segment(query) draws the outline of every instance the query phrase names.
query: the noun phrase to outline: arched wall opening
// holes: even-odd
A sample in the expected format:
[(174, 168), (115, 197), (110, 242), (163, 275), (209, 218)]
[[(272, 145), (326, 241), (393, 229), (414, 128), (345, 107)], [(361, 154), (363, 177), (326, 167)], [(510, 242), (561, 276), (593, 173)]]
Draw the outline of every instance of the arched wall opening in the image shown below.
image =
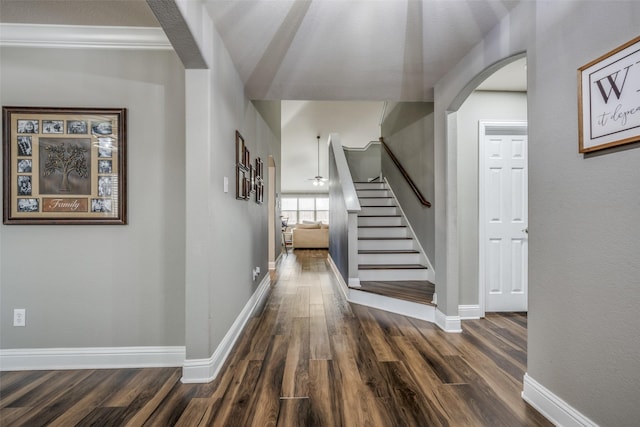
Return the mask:
[[(479, 91), (484, 82), (504, 67), (520, 60), (526, 60), (526, 52), (521, 52), (498, 61), (487, 67), (468, 82), (452, 101), (446, 111), (446, 142), (450, 156), (447, 191), (451, 202), (455, 203), (455, 209), (447, 209), (448, 232), (449, 274), (447, 283), (448, 295), (455, 296), (458, 302), (458, 312), (460, 319), (478, 318), (484, 316), (484, 300), (482, 295), (479, 241), (479, 136), (478, 132), (479, 122), (484, 120), (501, 121), (527, 121), (527, 110), (526, 85), (523, 92), (513, 89), (506, 90), (495, 87)], [(526, 84), (526, 69), (523, 68), (524, 78)]]

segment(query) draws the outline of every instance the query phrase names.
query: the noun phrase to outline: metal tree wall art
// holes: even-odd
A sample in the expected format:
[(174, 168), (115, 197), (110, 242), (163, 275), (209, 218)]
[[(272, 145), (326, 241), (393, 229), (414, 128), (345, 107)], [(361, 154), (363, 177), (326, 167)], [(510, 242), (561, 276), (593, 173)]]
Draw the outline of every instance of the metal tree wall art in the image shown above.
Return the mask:
[(89, 177), (89, 170), (86, 157), (87, 150), (79, 145), (67, 144), (61, 144), (59, 145), (52, 145), (44, 147), (48, 152), (46, 162), (44, 166), (44, 175), (49, 176), (57, 172), (62, 173), (62, 180), (60, 188), (61, 192), (70, 192), (69, 180), (69, 176), (72, 172), (85, 179)]

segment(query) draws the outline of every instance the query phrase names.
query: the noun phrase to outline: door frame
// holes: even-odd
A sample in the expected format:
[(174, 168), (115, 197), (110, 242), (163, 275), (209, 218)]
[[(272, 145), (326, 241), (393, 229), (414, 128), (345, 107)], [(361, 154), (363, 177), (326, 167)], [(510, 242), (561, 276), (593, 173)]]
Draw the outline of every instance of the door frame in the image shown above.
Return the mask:
[(277, 254), (281, 254), (280, 246), (281, 236), (281, 229), (280, 225), (281, 221), (279, 217), (279, 205), (277, 196), (276, 179), (277, 173), (275, 160), (273, 156), (269, 155), (267, 159), (267, 169), (268, 173), (267, 186), (268, 226), (268, 266), (271, 280), (275, 280), (276, 276)]
[[(486, 265), (486, 253), (484, 247), (484, 242), (487, 234), (486, 225), (485, 203), (484, 190), (486, 184), (484, 171), (485, 161), (485, 146), (484, 141), (487, 127), (527, 127), (529, 122), (522, 120), (510, 121), (480, 120), (478, 127), (478, 230), (478, 251), (479, 261), (478, 280), (480, 317), (485, 318), (486, 309), (486, 283), (485, 279)], [(528, 181), (529, 169), (528, 142), (526, 159), (527, 165), (527, 183)], [(528, 279), (527, 281), (527, 310), (528, 308)], [(527, 186), (527, 207), (528, 205), (528, 184)], [(527, 277), (528, 275), (528, 255), (527, 257)], [(528, 212), (527, 214), (527, 224), (528, 222)]]

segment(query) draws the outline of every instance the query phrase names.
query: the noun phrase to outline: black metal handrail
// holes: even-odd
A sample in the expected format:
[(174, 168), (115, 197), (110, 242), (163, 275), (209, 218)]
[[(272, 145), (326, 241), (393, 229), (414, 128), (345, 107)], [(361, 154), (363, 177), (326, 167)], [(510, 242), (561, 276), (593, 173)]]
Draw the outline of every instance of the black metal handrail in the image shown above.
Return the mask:
[(399, 161), (384, 141), (382, 137), (380, 137), (380, 141), (385, 150), (393, 162), (397, 167), (422, 205), (427, 207), (431, 207), (431, 203), (424, 197), (413, 181)]

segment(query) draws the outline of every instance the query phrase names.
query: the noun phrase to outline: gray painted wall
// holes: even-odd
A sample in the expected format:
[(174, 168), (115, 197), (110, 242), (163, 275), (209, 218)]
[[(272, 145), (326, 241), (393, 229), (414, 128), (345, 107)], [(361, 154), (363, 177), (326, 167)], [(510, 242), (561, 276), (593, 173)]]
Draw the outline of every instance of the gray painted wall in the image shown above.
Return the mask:
[(631, 426), (637, 424), (640, 414), (638, 395), (640, 388), (640, 341), (638, 337), (637, 309), (640, 304), (638, 254), (640, 250), (639, 222), (640, 144), (589, 156), (578, 154), (576, 92), (576, 69), (637, 36), (640, 22), (640, 2), (628, 2), (567, 2), (555, 7), (538, 6), (534, 62), (529, 62), (533, 76), (530, 92), (535, 94), (529, 106), (530, 116), (530, 277), (529, 374), (600, 425)]
[(335, 158), (332, 147), (329, 148), (329, 192), (330, 204), (329, 253), (332, 259), (344, 279), (348, 284), (349, 265), (348, 254), (348, 216)]
[[(451, 189), (451, 158), (456, 159), (457, 146), (447, 146), (446, 112), (457, 108), (475, 85), (474, 78), (498, 61), (527, 50), (528, 64), (529, 194), (529, 293), (528, 375), (600, 426), (635, 426), (640, 416), (637, 398), (640, 381), (640, 342), (637, 338), (637, 308), (640, 303), (638, 288), (640, 240), (638, 236), (638, 193), (640, 149), (637, 144), (588, 156), (578, 154), (576, 69), (637, 36), (640, 19), (640, 3), (635, 1), (602, 2), (596, 1), (568, 2), (523, 2), (436, 85), (436, 165), (436, 199), (447, 203), (437, 215), (439, 231), (437, 245), (448, 243), (448, 236), (456, 232), (457, 223), (446, 218), (447, 211), (458, 207), (446, 198)], [(444, 262), (448, 267), (437, 293), (439, 301), (449, 295), (455, 294), (451, 258), (457, 254), (450, 243), (439, 250), (437, 273)]]
[(261, 117), (272, 131), (273, 135), (267, 138), (269, 145), (268, 153), (272, 156), (275, 167), (276, 178), (274, 183), (270, 183), (267, 179), (269, 163), (268, 158), (264, 158), (265, 190), (265, 206), (268, 206), (268, 197), (274, 197), (274, 212), (275, 234), (273, 242), (268, 243), (272, 245), (272, 249), (276, 259), (282, 251), (280, 208), (275, 200), (275, 196), (269, 196), (268, 193), (269, 184), (273, 184), (276, 196), (281, 194), (281, 171), (282, 167), (281, 162), (281, 101), (259, 101), (253, 100), (252, 103)]
[[(3, 47), (0, 51), (0, 101), (2, 105), (84, 107), (128, 107), (128, 202), (129, 226), (0, 226), (1, 239), (0, 275), (1, 349), (19, 348), (147, 346), (184, 345), (185, 204), (184, 95), (184, 70), (174, 52), (141, 52), (75, 49), (71, 50)], [(13, 308), (27, 308), (26, 327), (11, 327)]]
[(379, 177), (381, 172), (381, 145), (378, 143), (372, 144), (365, 150), (355, 150), (345, 148), (344, 152), (348, 163), (352, 178), (354, 182), (365, 182), (372, 178)]
[[(268, 155), (273, 155), (276, 164), (280, 164), (280, 140), (250, 100), (245, 96), (243, 84), (219, 35), (214, 31), (210, 33), (203, 32), (208, 38), (203, 56), (211, 59), (211, 70), (187, 70), (186, 80), (187, 138), (186, 160), (187, 164), (186, 177), (188, 213), (186, 231), (187, 238), (186, 263), (186, 343), (187, 359), (207, 359), (213, 355), (268, 271), (268, 213), (267, 192), (263, 204), (256, 204), (253, 195), (250, 201), (237, 200), (235, 194), (235, 131), (241, 133), (250, 152), (251, 163), (259, 156), (267, 166)], [(223, 179), (228, 176), (230, 185), (228, 194), (223, 191)], [(253, 281), (252, 270), (258, 266), (262, 273)], [(277, 111), (272, 111), (268, 115), (277, 121)], [(268, 175), (263, 185), (268, 188)], [(263, 112), (267, 106), (261, 105)]]
[[(382, 133), (384, 140), (427, 200), (433, 203), (434, 199), (434, 171), (433, 140), (434, 130), (433, 103), (398, 103), (382, 123)], [(388, 181), (428, 258), (433, 264), (435, 257), (435, 218), (433, 208), (428, 208), (422, 205), (386, 152), (382, 149), (382, 174)]]
[(475, 91), (465, 102), (458, 111), (458, 224), (459, 230), (460, 266), (460, 304), (470, 305), (478, 304), (479, 239), (478, 184), (478, 124), (480, 120), (509, 121), (520, 120), (527, 121), (527, 97), (525, 92), (509, 92)]
[(281, 128), (282, 114), (281, 101), (265, 100), (252, 100), (252, 103), (274, 134), (277, 140), (280, 140), (281, 134)]

